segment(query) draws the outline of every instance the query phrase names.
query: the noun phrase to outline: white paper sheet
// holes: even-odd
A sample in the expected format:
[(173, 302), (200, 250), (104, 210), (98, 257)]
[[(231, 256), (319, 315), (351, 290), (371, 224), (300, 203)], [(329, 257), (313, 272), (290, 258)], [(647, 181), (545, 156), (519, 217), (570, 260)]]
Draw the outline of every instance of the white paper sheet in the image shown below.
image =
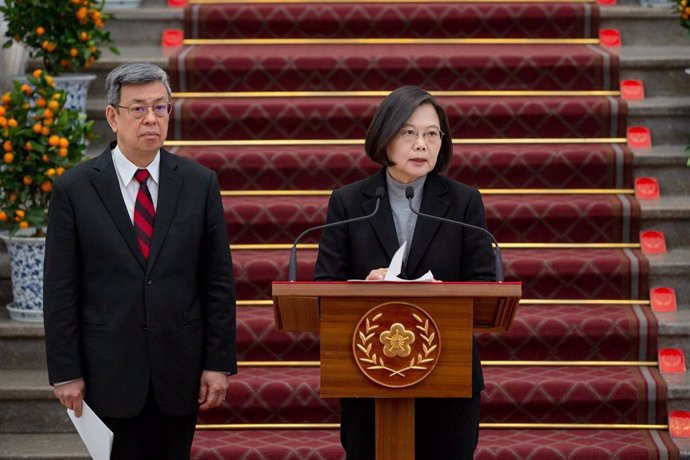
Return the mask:
[(434, 281), (433, 273), (430, 270), (419, 278), (412, 280), (410, 280), (399, 278), (399, 276), (402, 271), (402, 265), (407, 242), (405, 241), (394, 255), (388, 268), (384, 281), (407, 282)]
[(113, 439), (113, 433), (102, 421), (84, 401), (82, 404), (82, 416), (77, 418), (73, 410), (67, 409), (68, 414), (77, 431), (82, 439), (89, 453), (94, 460), (109, 460), (111, 452)]

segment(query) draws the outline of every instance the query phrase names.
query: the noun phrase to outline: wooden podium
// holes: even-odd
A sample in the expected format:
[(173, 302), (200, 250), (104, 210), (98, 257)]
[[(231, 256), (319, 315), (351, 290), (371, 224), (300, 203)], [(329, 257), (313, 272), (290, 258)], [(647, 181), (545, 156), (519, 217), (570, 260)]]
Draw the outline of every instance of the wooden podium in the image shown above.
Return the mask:
[(280, 331), (320, 331), (321, 396), (331, 398), (367, 397), (376, 399), (376, 460), (414, 460), (414, 398), (451, 397), (470, 397), (472, 393), (472, 332), (506, 332), (512, 323), (521, 293), (521, 283), (505, 282), (446, 282), (442, 283), (412, 282), (273, 282), (272, 289), (276, 328)]

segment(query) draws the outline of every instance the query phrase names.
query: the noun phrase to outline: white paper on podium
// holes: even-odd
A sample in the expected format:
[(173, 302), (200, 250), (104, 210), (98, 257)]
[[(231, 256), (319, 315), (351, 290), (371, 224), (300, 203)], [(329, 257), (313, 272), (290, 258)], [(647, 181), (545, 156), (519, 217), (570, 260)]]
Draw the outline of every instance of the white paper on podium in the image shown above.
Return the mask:
[(431, 271), (429, 271), (419, 278), (412, 280), (403, 279), (398, 276), (402, 271), (402, 267), (403, 259), (407, 242), (405, 241), (394, 255), (388, 268), (384, 281), (405, 282), (418, 282), (422, 281), (431, 282), (435, 280)]
[(73, 410), (67, 408), (67, 413), (84, 443), (89, 453), (94, 460), (108, 460), (110, 457), (113, 439), (113, 433), (93, 411), (85, 402), (82, 402), (82, 416), (77, 418)]

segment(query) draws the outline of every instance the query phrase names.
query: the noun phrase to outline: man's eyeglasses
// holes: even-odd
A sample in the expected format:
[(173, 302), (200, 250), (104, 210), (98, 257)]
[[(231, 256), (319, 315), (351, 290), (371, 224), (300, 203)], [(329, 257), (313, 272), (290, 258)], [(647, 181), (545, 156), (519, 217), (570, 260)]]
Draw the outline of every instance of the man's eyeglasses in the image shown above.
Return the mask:
[(130, 116), (134, 118), (142, 118), (149, 113), (149, 107), (153, 110), (154, 115), (161, 118), (166, 116), (170, 114), (172, 110), (172, 103), (159, 103), (149, 106), (142, 104), (132, 104), (128, 106), (122, 106), (118, 105), (117, 108), (122, 108), (127, 110)]
[(421, 135), (424, 140), (430, 143), (439, 143), (445, 133), (435, 128), (431, 128), (421, 133), (415, 129), (409, 128), (402, 128), (399, 133), (401, 139), (407, 142), (413, 142)]

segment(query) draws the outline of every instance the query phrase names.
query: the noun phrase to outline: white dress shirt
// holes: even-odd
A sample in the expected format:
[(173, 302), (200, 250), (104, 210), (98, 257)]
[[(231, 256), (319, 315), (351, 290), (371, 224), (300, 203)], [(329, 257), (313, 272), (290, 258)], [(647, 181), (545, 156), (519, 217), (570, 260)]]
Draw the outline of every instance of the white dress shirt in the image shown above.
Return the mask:
[[(121, 192), (131, 221), (134, 222), (134, 210), (136, 199), (140, 186), (134, 175), (138, 169), (143, 169), (133, 163), (124, 156), (117, 145), (112, 151), (112, 158), (116, 171)], [(160, 150), (149, 165), (146, 168), (151, 176), (147, 180), (147, 184), (153, 203), (155, 210), (157, 207), (157, 202), (159, 186), (160, 168)]]

